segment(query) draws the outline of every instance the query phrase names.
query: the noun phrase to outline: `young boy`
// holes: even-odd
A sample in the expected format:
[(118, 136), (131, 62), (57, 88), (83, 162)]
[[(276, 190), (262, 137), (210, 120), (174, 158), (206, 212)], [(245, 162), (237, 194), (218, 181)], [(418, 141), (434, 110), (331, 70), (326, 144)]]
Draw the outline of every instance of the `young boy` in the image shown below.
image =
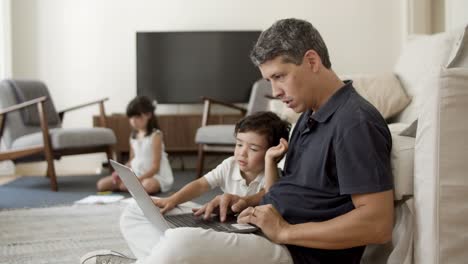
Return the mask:
[(226, 159), (214, 169), (202, 177), (188, 184), (174, 194), (167, 198), (156, 198), (152, 201), (160, 208), (162, 213), (169, 211), (179, 204), (189, 201), (216, 187), (220, 187), (223, 192), (241, 196), (252, 195), (261, 191), (268, 190), (278, 178), (277, 163), (282, 157), (287, 149), (287, 140), (289, 135), (290, 125), (288, 122), (281, 120), (274, 112), (258, 112), (242, 119), (236, 124), (234, 133), (236, 140), (234, 155)]

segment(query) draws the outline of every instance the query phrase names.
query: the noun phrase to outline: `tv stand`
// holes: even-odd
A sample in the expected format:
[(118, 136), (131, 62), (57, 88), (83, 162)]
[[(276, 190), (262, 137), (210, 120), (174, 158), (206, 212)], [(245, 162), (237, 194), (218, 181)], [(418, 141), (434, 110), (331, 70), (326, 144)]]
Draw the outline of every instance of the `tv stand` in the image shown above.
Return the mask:
[[(163, 133), (163, 139), (167, 152), (171, 154), (196, 154), (198, 148), (194, 141), (196, 132), (201, 125), (202, 114), (163, 114), (158, 116), (158, 120), (160, 128)], [(129, 139), (131, 130), (128, 119), (125, 114), (117, 113), (111, 115), (107, 115), (106, 118), (107, 127), (113, 130), (117, 139), (114, 149), (118, 162), (124, 162), (128, 159), (129, 147)], [(243, 117), (239, 114), (212, 114), (208, 123), (211, 124), (233, 124)], [(93, 116), (93, 123), (95, 127), (99, 126), (99, 116)]]

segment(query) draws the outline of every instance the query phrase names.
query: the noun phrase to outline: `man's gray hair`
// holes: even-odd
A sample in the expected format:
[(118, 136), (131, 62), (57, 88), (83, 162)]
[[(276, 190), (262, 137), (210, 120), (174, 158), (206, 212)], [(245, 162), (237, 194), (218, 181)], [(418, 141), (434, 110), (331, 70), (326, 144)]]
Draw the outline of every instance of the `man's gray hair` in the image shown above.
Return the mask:
[(306, 21), (292, 18), (277, 21), (269, 28), (262, 32), (251, 52), (250, 57), (253, 63), (258, 66), (281, 55), (285, 62), (289, 62), (298, 65), (302, 64), (304, 54), (309, 50), (314, 50), (320, 56), (322, 63), (326, 68), (331, 69), (331, 64), (327, 48), (320, 34), (311, 23)]

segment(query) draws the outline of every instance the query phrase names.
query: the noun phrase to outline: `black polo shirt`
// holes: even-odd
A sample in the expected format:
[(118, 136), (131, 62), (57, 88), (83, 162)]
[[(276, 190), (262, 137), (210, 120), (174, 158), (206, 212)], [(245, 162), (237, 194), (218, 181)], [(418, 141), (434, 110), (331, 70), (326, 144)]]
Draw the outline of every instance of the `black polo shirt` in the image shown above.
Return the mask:
[[(347, 213), (355, 208), (351, 199), (352, 194), (374, 193), (393, 189), (393, 182), (390, 163), (390, 153), (392, 145), (391, 136), (385, 121), (378, 111), (355, 91), (350, 80), (345, 85), (334, 94), (327, 102), (314, 113), (307, 111), (301, 115), (292, 134), (289, 144), (283, 175), (272, 187), (262, 200), (261, 204), (272, 204), (281, 214), (287, 222), (293, 224), (325, 221)], [(359, 247), (343, 250), (323, 250), (287, 245), (295, 263), (359, 263), (365, 247)]]

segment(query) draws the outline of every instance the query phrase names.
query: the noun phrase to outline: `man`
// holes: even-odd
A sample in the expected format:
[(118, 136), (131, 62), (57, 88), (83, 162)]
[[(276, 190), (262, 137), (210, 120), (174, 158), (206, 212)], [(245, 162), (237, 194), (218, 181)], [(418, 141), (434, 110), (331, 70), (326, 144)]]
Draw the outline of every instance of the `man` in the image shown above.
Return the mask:
[[(261, 34), (251, 53), (252, 60), (259, 68), (264, 78), (271, 82), (274, 96), (298, 113), (303, 112), (290, 139), (283, 175), (267, 193), (246, 197), (231, 195), (219, 196), (194, 213), (208, 217), (217, 208), (220, 213), (220, 218), (224, 220), (228, 209), (239, 213), (238, 222), (256, 224), (262, 231), (264, 235), (242, 234), (231, 234), (191, 228), (180, 228), (168, 230), (165, 234), (155, 230), (136, 207), (128, 208), (121, 218), (122, 231), (139, 263), (359, 263), (366, 244), (390, 241), (393, 223), (393, 187), (390, 163), (391, 137), (385, 121), (374, 107), (357, 94), (350, 81), (343, 83), (332, 70), (326, 46), (317, 30), (308, 22), (295, 19), (285, 19), (277, 22)], [(119, 259), (125, 263), (134, 262), (118, 254), (108, 254), (99, 258)], [(97, 263), (98, 256), (91, 261), (82, 263)]]

